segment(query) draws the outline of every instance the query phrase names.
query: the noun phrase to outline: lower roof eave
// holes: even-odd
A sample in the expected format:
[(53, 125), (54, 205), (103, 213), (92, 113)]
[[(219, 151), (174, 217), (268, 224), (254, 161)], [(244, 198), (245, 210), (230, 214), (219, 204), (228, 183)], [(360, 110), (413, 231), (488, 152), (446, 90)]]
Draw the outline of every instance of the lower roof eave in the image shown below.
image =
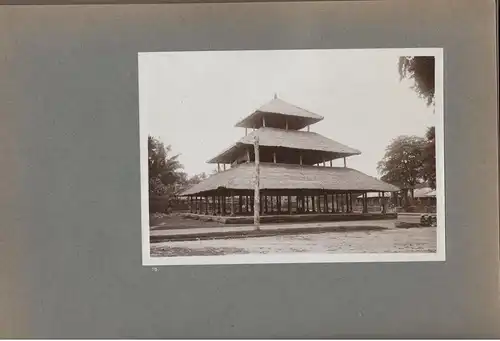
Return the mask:
[[(343, 167), (328, 167), (267, 163), (261, 163), (260, 172), (260, 190), (265, 191), (330, 191), (373, 192), (398, 192), (399, 188), (351, 168)], [(180, 196), (191, 196), (210, 193), (219, 190), (249, 191), (254, 190), (255, 168), (254, 163), (243, 163), (227, 170), (213, 175), (183, 192)]]

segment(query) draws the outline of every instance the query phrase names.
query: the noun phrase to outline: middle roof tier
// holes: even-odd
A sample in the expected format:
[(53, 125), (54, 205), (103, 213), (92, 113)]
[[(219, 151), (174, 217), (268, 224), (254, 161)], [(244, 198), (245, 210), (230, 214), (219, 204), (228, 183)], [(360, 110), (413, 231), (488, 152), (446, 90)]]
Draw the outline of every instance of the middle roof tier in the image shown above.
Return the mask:
[(320, 134), (313, 132), (280, 129), (276, 128), (262, 127), (245, 136), (227, 149), (208, 161), (208, 163), (223, 163), (227, 164), (238, 163), (246, 161), (254, 161), (254, 150), (253, 146), (256, 135), (258, 137), (261, 157), (261, 161), (283, 163), (311, 165), (332, 160), (362, 154), (359, 150), (350, 147), (325, 137)]

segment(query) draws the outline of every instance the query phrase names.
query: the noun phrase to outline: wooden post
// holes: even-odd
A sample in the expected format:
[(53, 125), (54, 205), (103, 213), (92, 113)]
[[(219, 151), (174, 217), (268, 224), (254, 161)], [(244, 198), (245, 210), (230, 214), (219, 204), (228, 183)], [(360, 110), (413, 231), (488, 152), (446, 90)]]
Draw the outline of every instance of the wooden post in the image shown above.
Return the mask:
[(216, 215), (216, 202), (214, 194), (212, 197), (212, 214), (215, 215)]
[(266, 127), (265, 118), (266, 117), (262, 116), (262, 123), (263, 125), (261, 126)]
[(248, 204), (247, 202), (247, 212), (253, 212), (252, 209), (254, 206), (254, 197), (249, 196), (247, 199), (248, 199), (248, 202), (250, 202), (250, 208)]
[(226, 171), (226, 165), (224, 162), (223, 166), (223, 170)]
[[(254, 205), (254, 220), (255, 230), (260, 230), (260, 163), (259, 144), (259, 140), (257, 134), (254, 138), (254, 143), (255, 165), (255, 174)], [(264, 117), (263, 119), (265, 124)]]
[(208, 215), (209, 211), (209, 201), (208, 196), (205, 196), (205, 215)]
[(307, 128), (307, 132), (311, 131), (310, 130), (310, 126), (308, 124)]
[(247, 136), (248, 132), (248, 130), (245, 126), (245, 136)]
[(217, 163), (217, 171), (220, 172), (220, 163)]
[(251, 162), (250, 161), (250, 151), (247, 147), (247, 163)]
[(312, 196), (311, 199), (312, 197), (312, 203), (311, 201), (312, 208), (312, 212), (315, 213), (316, 211), (315, 206), (316, 196)]
[(292, 209), (291, 196), (288, 196), (287, 200), (288, 199), (287, 203), (288, 207), (287, 211), (288, 209), (288, 214), (291, 214), (292, 212), (291, 213)]
[(286, 116), (285, 121), (285, 130), (288, 130), (288, 120)]
[(324, 194), (324, 213), (328, 213), (329, 209), (328, 208), (328, 195), (326, 194)]
[(330, 163), (330, 167), (333, 167), (333, 161), (331, 160), (328, 162)]
[(230, 201), (230, 214), (231, 216), (235, 216), (235, 205), (234, 194), (231, 190)]
[(281, 196), (277, 196), (277, 205), (278, 215), (281, 214)]
[(243, 211), (243, 208), (242, 197), (240, 194), (238, 197), (238, 212), (240, 215)]
[(273, 163), (276, 163), (276, 152), (273, 152)]
[(299, 155), (300, 159), (300, 165), (304, 164), (303, 163), (303, 161), (302, 154)]
[(344, 167), (346, 167), (346, 157), (343, 158), (344, 163)]

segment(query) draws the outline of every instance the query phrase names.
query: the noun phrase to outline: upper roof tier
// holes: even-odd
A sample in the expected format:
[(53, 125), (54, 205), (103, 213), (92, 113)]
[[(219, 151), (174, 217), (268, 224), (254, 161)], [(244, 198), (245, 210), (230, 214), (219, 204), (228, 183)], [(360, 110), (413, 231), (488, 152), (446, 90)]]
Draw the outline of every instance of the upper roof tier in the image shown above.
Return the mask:
[(248, 116), (237, 123), (235, 127), (253, 128), (257, 129), (264, 126), (269, 127), (285, 129), (287, 127), (291, 130), (298, 130), (315, 123), (321, 121), (324, 117), (288, 103), (278, 98), (274, 98), (274, 99), (261, 107)]

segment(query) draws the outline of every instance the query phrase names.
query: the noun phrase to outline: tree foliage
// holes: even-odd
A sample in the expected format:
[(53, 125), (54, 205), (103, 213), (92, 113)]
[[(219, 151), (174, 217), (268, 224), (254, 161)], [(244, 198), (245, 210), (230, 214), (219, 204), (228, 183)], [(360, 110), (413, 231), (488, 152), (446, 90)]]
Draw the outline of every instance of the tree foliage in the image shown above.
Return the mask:
[(420, 185), (425, 184), (434, 189), (436, 188), (436, 162), (435, 139), (435, 127), (429, 127), (426, 132), (425, 137), (411, 136), (400, 136), (396, 138), (387, 146), (385, 155), (381, 161), (377, 165), (378, 170), (381, 175), (381, 180), (397, 186), (401, 188), (405, 207), (412, 202), (408, 199), (409, 193), (413, 193), (413, 189)]
[(150, 136), (148, 138), (148, 153), (149, 191), (150, 195), (172, 197), (178, 194), (188, 187), (200, 182), (208, 177), (205, 173), (198, 174), (190, 177), (183, 171), (183, 166), (178, 159), (180, 154), (170, 156), (172, 151), (170, 145), (166, 145), (158, 139)]
[(425, 139), (417, 136), (399, 136), (392, 141), (386, 149), (386, 152), (382, 160), (378, 163), (377, 168), (381, 175), (381, 180), (395, 185), (403, 189), (413, 189), (421, 178), (423, 167), (423, 151), (425, 144)]
[(148, 139), (148, 160), (149, 182), (149, 190), (150, 194), (161, 196), (172, 195), (177, 191), (177, 184), (181, 181), (184, 176), (182, 173), (182, 166), (178, 159), (179, 155), (170, 156), (171, 146), (166, 146), (159, 139), (149, 136)]
[(435, 57), (431, 56), (417, 56), (413, 57), (399, 57), (399, 71), (401, 79), (405, 78), (414, 80), (413, 89), (423, 98), (426, 100), (428, 105), (434, 104), (435, 96)]
[(436, 158), (435, 135), (435, 127), (429, 127), (426, 133), (425, 140), (426, 138), (426, 143), (425, 143), (422, 156), (423, 156), (422, 179), (428, 183), (431, 188), (436, 189)]

